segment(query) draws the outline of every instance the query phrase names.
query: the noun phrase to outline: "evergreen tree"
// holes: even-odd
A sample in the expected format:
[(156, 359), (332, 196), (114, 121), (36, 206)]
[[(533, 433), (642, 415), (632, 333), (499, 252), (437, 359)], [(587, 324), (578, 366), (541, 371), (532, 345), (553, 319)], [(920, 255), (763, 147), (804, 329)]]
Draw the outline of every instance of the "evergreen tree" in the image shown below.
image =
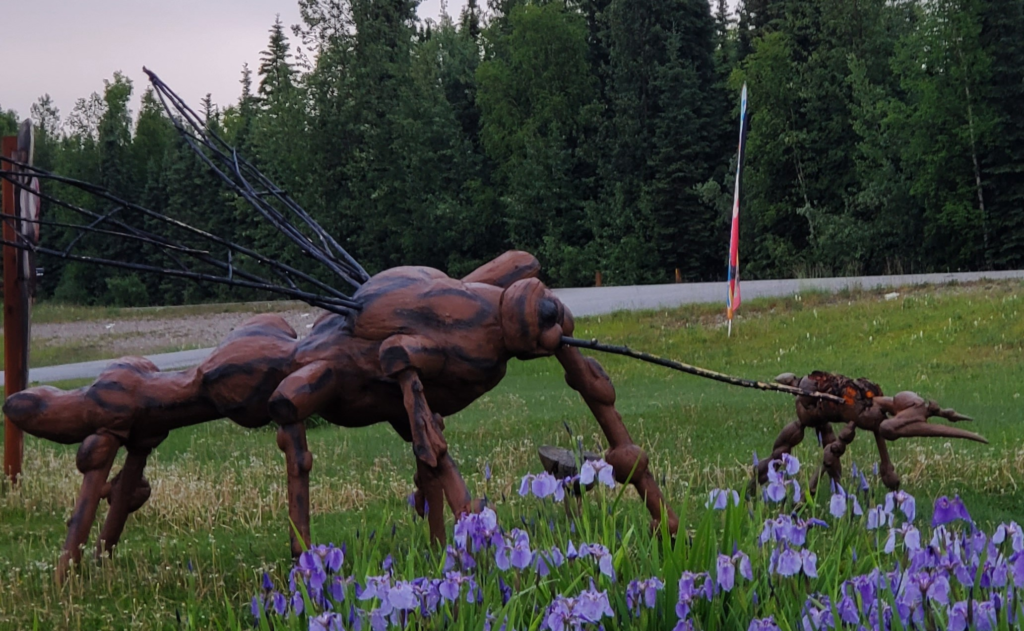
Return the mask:
[(605, 137), (608, 143), (602, 174), (606, 185), (605, 201), (594, 218), (594, 230), (613, 282), (670, 282), (677, 267), (688, 280), (707, 278), (720, 274), (720, 256), (714, 242), (725, 233), (715, 208), (702, 201), (697, 188), (709, 179), (724, 160), (731, 143), (722, 113), (726, 106), (714, 60), (714, 23), (707, 0), (613, 0), (608, 8), (609, 79), (608, 90), (611, 112)]
[(923, 214), (923, 246), (932, 268), (948, 270), (978, 269), (985, 266), (991, 231), (986, 211), (980, 158), (983, 146), (991, 137), (996, 122), (992, 112), (982, 97), (981, 88), (990, 80), (989, 59), (980, 43), (979, 0), (936, 0), (927, 4), (920, 23), (902, 42), (895, 62), (908, 98), (899, 123), (904, 136), (903, 164), (913, 175), (912, 193), (921, 205)]
[(487, 29), (487, 55), (477, 72), (479, 85), (478, 100), (482, 114), (482, 139), (487, 153), (498, 165), (509, 236), (514, 247), (536, 252), (545, 262), (545, 270), (556, 284), (577, 284), (593, 276), (592, 266), (581, 264), (584, 249), (593, 236), (585, 229), (585, 212), (577, 170), (580, 165), (579, 145), (589, 109), (597, 96), (593, 79), (588, 72), (586, 26), (581, 16), (557, 3), (541, 5), (530, 4), (513, 8), (507, 23)]
[(987, 0), (979, 6), (980, 27), (979, 42), (988, 59), (988, 81), (978, 86), (993, 117), (992, 132), (980, 157), (979, 168), (984, 175), (986, 211), (990, 237), (986, 261), (999, 268), (1018, 269), (1024, 267), (1024, 117), (1021, 113), (1021, 105), (1024, 101), (1024, 0)]

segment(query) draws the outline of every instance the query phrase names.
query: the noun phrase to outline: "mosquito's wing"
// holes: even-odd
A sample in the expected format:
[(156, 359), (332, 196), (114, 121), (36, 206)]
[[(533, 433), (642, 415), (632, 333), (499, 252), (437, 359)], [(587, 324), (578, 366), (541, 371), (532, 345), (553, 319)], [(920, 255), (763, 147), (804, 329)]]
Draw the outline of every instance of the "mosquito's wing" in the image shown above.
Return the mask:
[(356, 289), (370, 277), (367, 273), (286, 191), (279, 188), (236, 152), (234, 148), (206, 127), (194, 111), (152, 72), (144, 68), (169, 117), (184, 139), (196, 153), (229, 188), (252, 206), (262, 217), (293, 242), (306, 254), (319, 262)]
[[(175, 218), (123, 199), (100, 186), (48, 172), (16, 159), (1, 158), (0, 177), (20, 186), (28, 174), (44, 182), (39, 197), (66, 212), (60, 213), (71, 220), (24, 219), (19, 220), (63, 230), (69, 237), (59, 246), (40, 245), (20, 236), (8, 244), (58, 258), (204, 282), (211, 282), (274, 293), (342, 314), (360, 307), (351, 296), (315, 274), (193, 226)], [(319, 269), (356, 290), (370, 276), (322, 227), (286, 193), (272, 183), (224, 141), (204, 128), (195, 114), (153, 74), (149, 73), (157, 92), (186, 143), (237, 196), (247, 202), (265, 220), (318, 264)], [(95, 255), (84, 245), (91, 239), (115, 240), (146, 250), (146, 257), (133, 256), (134, 261)]]

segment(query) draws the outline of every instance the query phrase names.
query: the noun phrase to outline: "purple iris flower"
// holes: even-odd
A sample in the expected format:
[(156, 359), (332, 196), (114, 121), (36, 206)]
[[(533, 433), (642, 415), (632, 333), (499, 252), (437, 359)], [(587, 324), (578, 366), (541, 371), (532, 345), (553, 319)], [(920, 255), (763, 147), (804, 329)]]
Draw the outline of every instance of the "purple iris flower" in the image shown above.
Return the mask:
[(302, 553), (299, 558), (298, 566), (292, 570), (303, 578), (312, 590), (319, 591), (325, 582), (327, 577), (320, 557), (310, 550)]
[(340, 614), (325, 612), (309, 620), (309, 631), (344, 631), (343, 622), (343, 618)]
[(848, 581), (852, 587), (856, 590), (859, 595), (863, 607), (869, 607), (875, 602), (877, 590), (880, 578), (879, 570), (876, 568), (869, 574), (853, 576)]
[(927, 599), (943, 606), (948, 606), (950, 587), (947, 578), (940, 573), (922, 572), (909, 573), (904, 580), (905, 592), (914, 598)]
[(1009, 524), (1005, 523), (1000, 524), (993, 535), (991, 540), (994, 544), (1001, 545), (1008, 537), (1011, 542), (1011, 546), (1013, 551), (1018, 553), (1024, 551), (1024, 532), (1021, 527), (1015, 521), (1011, 521)]
[(507, 604), (512, 595), (512, 588), (506, 584), (499, 574), (498, 580), (499, 584), (499, 589), (501, 593), (502, 601), (503, 606)]
[(794, 456), (785, 452), (781, 457), (782, 468), (788, 476), (794, 476), (799, 472), (800, 466), (799, 460)]
[(918, 628), (922, 625), (924, 618), (924, 607), (920, 593), (913, 589), (907, 589), (898, 595), (895, 602), (895, 609), (903, 627)]
[(639, 615), (641, 605), (649, 609), (655, 607), (657, 592), (664, 588), (664, 583), (657, 577), (650, 577), (652, 578), (641, 580), (637, 579), (632, 581), (627, 585), (626, 594), (626, 598), (627, 606), (634, 615)]
[(489, 464), (490, 463), (485, 463), (484, 468), (484, 475), (485, 481), (489, 481), (491, 479), (492, 475), (491, 468)]
[(579, 551), (579, 555), (581, 558), (589, 556), (597, 560), (600, 572), (614, 581), (615, 575), (612, 556), (608, 548), (601, 544), (592, 543), (590, 544), (581, 544)]
[(980, 579), (980, 585), (983, 589), (1000, 588), (1004, 588), (1007, 584), (1009, 572), (1009, 566), (1005, 557), (1001, 555), (997, 555), (995, 559), (987, 559), (983, 565), (982, 572)]
[(574, 598), (558, 595), (552, 602), (545, 616), (543, 624), (545, 628), (551, 631), (560, 631), (577, 630), (587, 623), (599, 623), (604, 616), (614, 616), (606, 591), (598, 592), (592, 582), (590, 587)]
[(774, 519), (767, 519), (762, 530), (759, 540), (762, 545), (771, 541), (778, 542), (787, 542), (798, 546), (803, 544), (806, 534), (806, 529), (801, 527), (793, 522), (792, 518), (788, 515), (780, 515)]
[(821, 631), (831, 628), (835, 628), (835, 619), (828, 596), (817, 594), (808, 598), (804, 606), (804, 615), (802, 619), (802, 629), (805, 631)]
[(852, 508), (854, 516), (859, 516), (863, 515), (863, 511), (856, 496), (845, 491), (842, 486), (838, 484), (834, 484), (834, 490), (830, 502), (830, 513), (837, 519), (842, 518), (846, 513), (849, 504), (852, 503)]
[[(996, 620), (996, 612), (994, 604), (990, 601), (973, 601), (973, 629), (980, 631), (991, 631), (995, 628)], [(947, 627), (949, 631), (966, 631), (968, 627), (968, 610), (966, 601), (960, 601), (953, 604), (949, 609)]]
[(491, 508), (484, 508), (480, 513), (468, 513), (461, 516), (454, 527), (454, 538), (457, 549), (469, 551), (475, 553), (486, 547), (499, 547), (505, 544), (498, 525), (496, 515)]
[(584, 485), (589, 485), (594, 482), (595, 478), (601, 483), (610, 488), (615, 488), (615, 483), (614, 472), (612, 466), (602, 459), (592, 461), (588, 460), (582, 466), (580, 472), (580, 483)]
[(561, 551), (557, 546), (553, 546), (547, 555), (551, 565), (557, 568), (562, 566), (565, 562), (566, 558)]
[(817, 578), (816, 565), (817, 558), (815, 553), (806, 549), (799, 550), (791, 548), (784, 543), (781, 551), (777, 549), (772, 551), (769, 564), (769, 572), (778, 574), (784, 577), (794, 576), (802, 571), (807, 577)]
[(882, 528), (891, 524), (893, 519), (892, 513), (888, 511), (881, 505), (877, 505), (868, 510), (866, 529), (871, 530)]
[(762, 619), (753, 619), (748, 627), (747, 631), (781, 631), (781, 628), (775, 623), (773, 615)]
[(253, 617), (258, 621), (260, 618), (264, 608), (263, 600), (257, 595), (254, 595), (251, 601), (250, 610)]
[(564, 489), (560, 481), (551, 474), (546, 472), (536, 474), (528, 474), (523, 476), (519, 490), (519, 495), (524, 497), (532, 493), (536, 497), (542, 499), (551, 496), (557, 501), (564, 499)]
[(339, 571), (344, 561), (344, 551), (340, 548), (338, 548), (331, 544), (324, 545), (320, 544), (312, 547), (310, 551), (320, 560), (321, 566), (331, 572), (335, 572)]
[(512, 541), (510, 559), (511, 565), (518, 569), (525, 569), (531, 562), (533, 555), (529, 543), (529, 537), (528, 533), (520, 529), (512, 529), (511, 536)]
[(567, 559), (571, 561), (578, 558), (579, 554), (576, 548), (570, 539), (567, 546), (565, 555)]
[(873, 629), (877, 629), (881, 628), (888, 629), (892, 629), (892, 622), (893, 612), (891, 606), (881, 601), (876, 601), (873, 605), (868, 608), (867, 616), (868, 618), (868, 628)]
[(800, 490), (799, 483), (795, 480), (785, 480), (779, 472), (772, 473), (772, 469), (769, 469), (769, 483), (765, 488), (764, 494), (766, 499), (776, 503), (784, 501), (787, 496), (787, 486), (792, 485), (793, 489), (794, 502), (799, 502)]
[(690, 605), (696, 599), (697, 591), (695, 587), (695, 583), (697, 575), (688, 571), (684, 571), (679, 579), (678, 588), (678, 600), (676, 608), (677, 617), (681, 620), (688, 618), (690, 613)]
[(916, 503), (914, 497), (904, 491), (900, 490), (895, 492), (888, 492), (885, 498), (885, 511), (891, 515), (894, 514), (897, 508), (903, 513), (908, 521), (914, 521), (916, 514)]
[(274, 586), (268, 574), (269, 573), (264, 572), (262, 578), (262, 586), (264, 591), (268, 592), (273, 590)]
[(861, 619), (861, 615), (855, 598), (851, 597), (848, 591), (849, 581), (844, 581), (841, 588), (841, 592), (842, 596), (837, 605), (836, 609), (841, 621), (846, 624), (854, 625), (859, 623)]
[(709, 494), (709, 499), (705, 504), (705, 508), (712, 508), (715, 510), (725, 510), (730, 500), (734, 506), (739, 506), (740, 502), (739, 496), (737, 490), (727, 489), (713, 489)]
[(956, 520), (961, 519), (970, 523), (973, 521), (962, 501), (957, 494), (952, 500), (944, 495), (935, 500), (933, 515), (932, 528), (946, 524)]
[(378, 576), (368, 576), (366, 579), (366, 586), (357, 595), (358, 600), (369, 600), (375, 598), (385, 601), (391, 588), (391, 576), (386, 574)]
[(1009, 560), (1009, 570), (1015, 587), (1019, 589), (1024, 588), (1024, 552), (1016, 552)]
[(441, 597), (450, 602), (457, 601), (461, 593), (462, 585), (468, 579), (458, 572), (447, 572), (444, 578), (438, 587), (438, 590)]
[(271, 597), (271, 603), (276, 613), (280, 616), (284, 616), (287, 610), (288, 602), (283, 593), (279, 592), (274, 592)]
[(614, 617), (614, 613), (610, 606), (607, 591), (597, 591), (592, 578), (589, 588), (580, 593), (576, 601), (576, 607), (579, 612), (580, 616), (585, 622), (598, 623), (604, 616)]
[(397, 581), (388, 591), (386, 596), (383, 600), (387, 603), (383, 607), (387, 609), (406, 611), (417, 608), (418, 602), (413, 585), (407, 581)]
[(550, 631), (563, 631), (575, 629), (579, 629), (582, 623), (579, 618), (578, 614), (573, 611), (575, 604), (574, 600), (561, 595), (554, 599), (549, 607), (544, 619), (544, 627)]
[(305, 604), (302, 596), (301, 592), (296, 592), (292, 595), (290, 604), (293, 611), (296, 615), (300, 615), (303, 613)]
[(564, 488), (560, 480), (559, 480), (549, 473), (545, 472), (536, 476), (532, 482), (531, 489), (535, 496), (542, 499), (551, 496), (557, 501), (562, 501), (564, 498)]
[(817, 578), (816, 564), (817, 558), (815, 553), (804, 548), (800, 553), (802, 568), (805, 575), (811, 578)]
[(706, 572), (696, 573), (684, 571), (681, 576), (678, 583), (678, 591), (679, 595), (676, 610), (677, 615), (680, 621), (687, 619), (691, 609), (691, 605), (698, 597), (702, 597), (709, 601), (713, 598), (714, 585)]
[(741, 551), (737, 551), (732, 557), (721, 554), (718, 555), (717, 566), (717, 582), (722, 591), (730, 592), (735, 585), (735, 579), (738, 568), (740, 575), (749, 580), (753, 579), (752, 569), (749, 557)]
[(386, 616), (388, 614), (380, 608), (376, 608), (369, 613), (370, 622), (370, 627), (372, 631), (386, 631), (388, 624)]
[(884, 551), (888, 554), (894, 553), (896, 542), (896, 535), (900, 534), (902, 538), (905, 549), (909, 551), (915, 551), (921, 549), (920, 536), (919, 530), (907, 521), (897, 529), (890, 528), (887, 540), (884, 546)]
[[(438, 607), (442, 601), (441, 588), (446, 579), (435, 578), (419, 577), (410, 581), (413, 587), (415, 596), (419, 603), (419, 611), (424, 616), (430, 616), (436, 613)], [(467, 581), (471, 581), (471, 578), (466, 578)], [(454, 574), (458, 575), (460, 573), (456, 572)]]

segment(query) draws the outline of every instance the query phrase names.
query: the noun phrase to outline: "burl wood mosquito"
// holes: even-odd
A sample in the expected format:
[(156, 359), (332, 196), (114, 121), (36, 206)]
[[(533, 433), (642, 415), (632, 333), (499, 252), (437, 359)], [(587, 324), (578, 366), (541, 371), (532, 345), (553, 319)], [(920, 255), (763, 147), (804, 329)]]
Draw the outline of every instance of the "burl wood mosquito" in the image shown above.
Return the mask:
[[(110, 504), (98, 541), (97, 556), (110, 552), (120, 539), (128, 515), (146, 503), (151, 490), (143, 474), (149, 453), (176, 429), (225, 417), (248, 428), (277, 423), (277, 444), (285, 454), (292, 554), (310, 543), (309, 478), (314, 459), (307, 446), (304, 421), (314, 414), (345, 428), (387, 423), (411, 446), (416, 459), (415, 508), (427, 518), (433, 539), (446, 538), (443, 510), (424, 510), (448, 504), (455, 515), (478, 509), (450, 455), (444, 435), (444, 419), (462, 410), (502, 381), (509, 360), (554, 356), (563, 367), (567, 384), (581, 395), (609, 441), (605, 456), (620, 483), (633, 484), (657, 525), (662, 520), (673, 535), (679, 520), (666, 503), (642, 449), (634, 443), (615, 406), (616, 392), (598, 361), (580, 354), (579, 347), (615, 352), (728, 383), (841, 402), (841, 397), (791, 386), (748, 381), (616, 347), (575, 339), (573, 315), (539, 279), (540, 263), (526, 252), (507, 252), (459, 280), (429, 267), (396, 267), (371, 276), (310, 215), (202, 123), (198, 116), (153, 73), (146, 71), (181, 137), (236, 196), (334, 279), (353, 289), (349, 294), (316, 275), (115, 196), (102, 188), (7, 160), (1, 178), (28, 171), (45, 182), (89, 193), (105, 210), (89, 210), (43, 190), (39, 196), (83, 219), (76, 224), (39, 219), (39, 225), (74, 229), (81, 236), (123, 239), (149, 249), (169, 264), (126, 262), (83, 254), (77, 237), (63, 250), (19, 241), (12, 245), (64, 259), (270, 292), (303, 301), (326, 310), (303, 339), (279, 316), (259, 315), (233, 331), (197, 368), (165, 373), (143, 357), (126, 357), (111, 363), (93, 384), (69, 392), (42, 385), (8, 397), (2, 409), (11, 421), (34, 436), (65, 444), (80, 444), (75, 463), (83, 478), (57, 571), (60, 577), (79, 560), (102, 498)], [(122, 470), (110, 479), (114, 457), (122, 447), (128, 452)], [(206, 248), (183, 245), (199, 240)]]

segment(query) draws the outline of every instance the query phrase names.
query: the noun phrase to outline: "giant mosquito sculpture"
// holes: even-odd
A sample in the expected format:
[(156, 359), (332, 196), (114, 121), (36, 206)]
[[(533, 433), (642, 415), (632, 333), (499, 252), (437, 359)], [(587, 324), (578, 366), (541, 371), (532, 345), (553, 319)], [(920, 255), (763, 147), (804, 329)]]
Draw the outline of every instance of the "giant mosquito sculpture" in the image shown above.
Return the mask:
[[(59, 576), (80, 559), (101, 498), (110, 503), (96, 553), (109, 552), (120, 538), (127, 516), (147, 500), (151, 491), (143, 475), (148, 454), (174, 429), (225, 417), (245, 427), (278, 424), (277, 443), (286, 458), (292, 554), (310, 543), (308, 491), (312, 457), (307, 445), (303, 421), (316, 413), (337, 426), (360, 427), (387, 421), (412, 448), (417, 461), (415, 505), (427, 517), (432, 538), (445, 539), (442, 505), (446, 501), (455, 514), (477, 509), (451, 457), (443, 434), (444, 418), (458, 412), (501, 382), (508, 360), (555, 356), (563, 367), (568, 385), (581, 394), (610, 443), (605, 456), (620, 483), (633, 483), (657, 526), (663, 518), (671, 534), (678, 529), (678, 518), (666, 504), (643, 451), (632, 440), (616, 409), (613, 384), (596, 360), (583, 356), (576, 347), (615, 352), (729, 383), (843, 403), (842, 397), (786, 385), (747, 381), (617, 347), (572, 338), (574, 317), (538, 278), (538, 260), (525, 252), (508, 252), (459, 280), (427, 267), (398, 267), (370, 276), (311, 216), (203, 124), (197, 115), (153, 73), (145, 71), (183, 139), (231, 191), (325, 271), (355, 291), (350, 295), (311, 273), (120, 198), (99, 187), (15, 163), (41, 179), (87, 193), (108, 207), (104, 212), (89, 210), (44, 191), (40, 197), (85, 219), (79, 224), (38, 219), (38, 224), (73, 229), (78, 235), (62, 250), (19, 241), (11, 245), (64, 259), (273, 292), (326, 310), (302, 340), (281, 317), (257, 315), (229, 335), (202, 364), (190, 370), (164, 373), (145, 358), (129, 357), (113, 362), (93, 384), (70, 392), (41, 386), (8, 397), (2, 409), (9, 419), (31, 435), (66, 444), (81, 443), (75, 464), (84, 476), (57, 571)], [(154, 260), (139, 264), (81, 254), (76, 249), (85, 235), (122, 239), (151, 251)], [(122, 470), (108, 481), (115, 454), (124, 446), (128, 455)], [(159, 255), (171, 262), (165, 267), (154, 262)], [(11, 169), (0, 171), (0, 177), (13, 178)], [(203, 241), (204, 249), (182, 244)]]

